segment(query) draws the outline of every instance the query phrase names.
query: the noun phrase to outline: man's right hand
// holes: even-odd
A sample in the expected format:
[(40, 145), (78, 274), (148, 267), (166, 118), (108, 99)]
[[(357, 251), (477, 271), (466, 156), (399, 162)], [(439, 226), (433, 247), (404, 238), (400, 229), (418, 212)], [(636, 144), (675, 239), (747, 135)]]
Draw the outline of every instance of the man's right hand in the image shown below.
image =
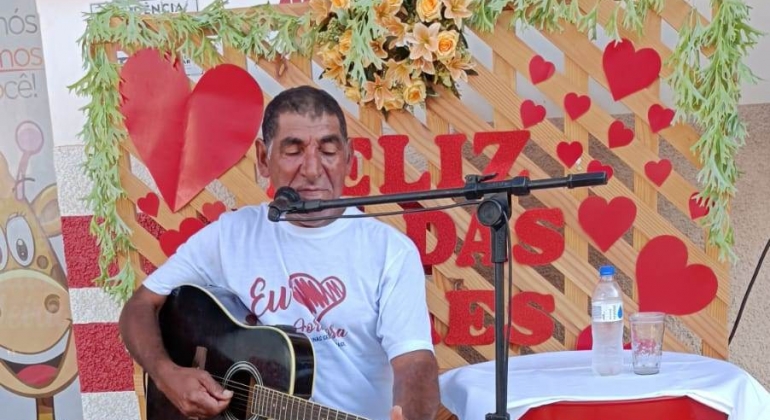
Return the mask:
[(156, 382), (160, 391), (173, 403), (182, 414), (188, 417), (207, 418), (212, 417), (222, 412), (228, 405), (233, 394), (232, 390), (226, 390), (204, 370), (174, 366), (162, 373)]

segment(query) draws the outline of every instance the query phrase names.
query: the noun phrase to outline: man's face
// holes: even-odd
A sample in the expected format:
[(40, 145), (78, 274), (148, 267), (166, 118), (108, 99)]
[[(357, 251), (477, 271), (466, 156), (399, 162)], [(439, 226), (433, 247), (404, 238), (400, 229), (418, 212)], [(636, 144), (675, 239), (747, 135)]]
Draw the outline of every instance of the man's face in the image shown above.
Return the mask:
[[(350, 169), (351, 162), (347, 139), (342, 137), (338, 118), (328, 113), (315, 118), (292, 113), (284, 113), (279, 116), (277, 130), (267, 151), (262, 142), (258, 142), (259, 173), (264, 177), (268, 177), (276, 190), (283, 186), (288, 186), (296, 190), (303, 200), (325, 200), (339, 198), (343, 190), (345, 179)], [(302, 226), (315, 227), (329, 224), (333, 220), (313, 221), (300, 219), (342, 214), (343, 209), (331, 209), (323, 212), (316, 212), (304, 215), (294, 214), (289, 217), (299, 219), (296, 223)]]

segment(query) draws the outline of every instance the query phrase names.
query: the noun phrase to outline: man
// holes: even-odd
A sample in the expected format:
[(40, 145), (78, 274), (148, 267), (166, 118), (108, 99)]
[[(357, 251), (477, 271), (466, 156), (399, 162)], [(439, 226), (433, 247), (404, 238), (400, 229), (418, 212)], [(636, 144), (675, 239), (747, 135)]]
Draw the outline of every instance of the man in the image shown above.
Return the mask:
[[(360, 214), (356, 209), (335, 209), (303, 215), (290, 222), (269, 222), (265, 204), (227, 213), (189, 239), (168, 261), (147, 278), (125, 305), (120, 318), (120, 331), (128, 350), (175, 406), (186, 416), (207, 418), (227, 408), (232, 392), (226, 391), (204, 371), (175, 365), (164, 350), (156, 317), (168, 294), (182, 283), (228, 288), (267, 325), (292, 324), (311, 338), (317, 360), (313, 401), (372, 420), (433, 420), (438, 406), (437, 365), (431, 341), (423, 272), (417, 249), (407, 237), (391, 227), (372, 218), (333, 218), (344, 214)], [(270, 179), (276, 189), (286, 185), (296, 190), (303, 200), (340, 198), (352, 160), (344, 115), (339, 105), (328, 93), (306, 86), (283, 91), (266, 107), (262, 129), (263, 138), (256, 141), (259, 174)], [(302, 299), (302, 286), (333, 287), (335, 298), (317, 306), (309, 299)], [(286, 296), (278, 305), (267, 297)], [(333, 217), (326, 220), (310, 220), (321, 216)]]

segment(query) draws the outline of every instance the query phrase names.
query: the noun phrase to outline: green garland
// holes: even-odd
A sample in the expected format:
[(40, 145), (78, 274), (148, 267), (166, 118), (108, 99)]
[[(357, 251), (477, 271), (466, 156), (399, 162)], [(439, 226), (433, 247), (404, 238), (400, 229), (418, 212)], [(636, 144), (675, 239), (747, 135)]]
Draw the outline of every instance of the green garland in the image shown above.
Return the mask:
[[(226, 9), (224, 0), (217, 0), (199, 13), (154, 16), (155, 27), (148, 26), (134, 1), (114, 1), (97, 12), (87, 14), (87, 27), (80, 41), (85, 71), (85, 76), (70, 87), (74, 92), (91, 100), (83, 109), (88, 119), (80, 135), (85, 145), (86, 162), (83, 169), (94, 185), (86, 200), (93, 213), (90, 229), (100, 247), (98, 284), (119, 301), (125, 301), (134, 290), (135, 274), (129, 264), (124, 264), (116, 275), (111, 276), (108, 270), (117, 258), (132, 250), (129, 228), (118, 215), (116, 201), (126, 197), (118, 175), (119, 144), (128, 138), (119, 109), (119, 65), (112, 61), (110, 45), (149, 47), (184, 55), (199, 63), (214, 65), (220, 61), (216, 46), (227, 45), (250, 57), (270, 59), (291, 54), (310, 55), (317, 42), (334, 35), (320, 32), (310, 13), (299, 17), (286, 15), (267, 5), (238, 10)], [(709, 243), (719, 248), (721, 258), (735, 259), (732, 249), (734, 238), (726, 201), (734, 196), (738, 173), (735, 163), (735, 153), (744, 142), (746, 130), (737, 113), (741, 83), (757, 79), (743, 62), (761, 34), (748, 25), (749, 7), (741, 0), (712, 1), (719, 11), (707, 26), (702, 26), (693, 11), (691, 25), (683, 25), (677, 45), (667, 63), (674, 69), (668, 80), (674, 92), (678, 119), (688, 117), (705, 132), (693, 148), (703, 165), (698, 178), (704, 189), (698, 197), (707, 201), (709, 212), (702, 222), (709, 229)], [(473, 0), (468, 8), (474, 13), (463, 21), (479, 31), (492, 31), (506, 7), (513, 10), (510, 27), (520, 24), (546, 31), (559, 31), (563, 22), (571, 23), (594, 40), (597, 28), (597, 7), (583, 14), (577, 0)], [(375, 23), (374, 8), (379, 0), (351, 0), (346, 26), (355, 32), (345, 63), (354, 79), (363, 82), (368, 77), (364, 63), (374, 63), (378, 70), (383, 62), (372, 52), (372, 42), (383, 34), (384, 29)], [(615, 12), (604, 29), (610, 38), (619, 40), (618, 25), (641, 34), (647, 12), (661, 12), (665, 0), (617, 0)], [(707, 49), (713, 51), (708, 64), (702, 66), (698, 54)], [(404, 0), (403, 7), (415, 7), (415, 0)], [(618, 23), (618, 12), (624, 10), (622, 22)]]

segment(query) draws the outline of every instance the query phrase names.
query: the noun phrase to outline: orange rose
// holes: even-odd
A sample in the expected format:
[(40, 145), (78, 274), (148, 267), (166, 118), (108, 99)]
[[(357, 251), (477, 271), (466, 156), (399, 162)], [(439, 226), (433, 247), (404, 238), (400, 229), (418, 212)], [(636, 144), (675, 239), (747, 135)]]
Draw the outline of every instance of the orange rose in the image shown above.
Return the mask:
[(454, 54), (457, 46), (459, 35), (454, 29), (449, 31), (443, 31), (439, 33), (438, 38), (438, 48), (436, 52), (439, 60), (444, 60), (452, 57)]
[(405, 88), (403, 94), (404, 101), (408, 104), (413, 106), (419, 104), (425, 99), (426, 95), (426, 86), (421, 80), (417, 80), (412, 83)]
[(333, 9), (340, 10), (345, 10), (349, 8), (350, 4), (350, 0), (331, 0), (331, 5)]
[(423, 22), (429, 22), (440, 18), (441, 14), (441, 10), (442, 4), (440, 0), (417, 0), (416, 7), (418, 15)]

